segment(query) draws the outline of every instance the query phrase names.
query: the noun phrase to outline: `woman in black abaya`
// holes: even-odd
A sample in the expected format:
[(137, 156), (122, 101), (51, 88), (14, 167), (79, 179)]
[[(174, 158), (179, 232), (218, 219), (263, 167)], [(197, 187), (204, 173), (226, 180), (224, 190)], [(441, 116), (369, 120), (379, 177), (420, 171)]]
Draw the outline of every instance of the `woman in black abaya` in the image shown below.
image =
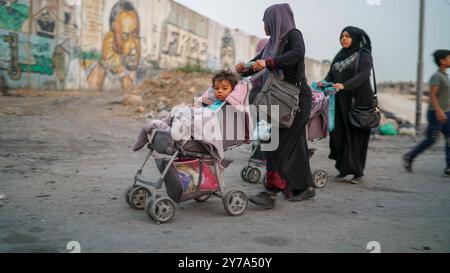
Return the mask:
[[(302, 33), (296, 28), (293, 13), (288, 3), (270, 6), (265, 12), (263, 20), (265, 25), (266, 32), (270, 37), (269, 41), (263, 52), (252, 60), (257, 62), (250, 71), (245, 72), (243, 62), (237, 65), (235, 69), (246, 77), (266, 68), (268, 70), (260, 83), (261, 87), (267, 79), (269, 72), (274, 73), (276, 77), (299, 87), (300, 93), (299, 111), (296, 116), (292, 128), (279, 130), (279, 145), (277, 151), (265, 152), (267, 160), (267, 178), (264, 185), (266, 190), (257, 195), (250, 197), (250, 201), (259, 206), (270, 209), (274, 207), (277, 192), (283, 192), (289, 201), (296, 202), (306, 200), (314, 197), (315, 193), (312, 183), (306, 134), (306, 127), (311, 109), (311, 88), (306, 84), (305, 69), (305, 47)], [(279, 50), (283, 44), (283, 51)], [(256, 86), (255, 90), (261, 89)]]
[(352, 104), (352, 97), (356, 106), (369, 107), (373, 106), (375, 101), (373, 91), (370, 82), (370, 74), (372, 67), (371, 42), (369, 37), (365, 31), (355, 27), (346, 27), (341, 33), (340, 41), (343, 49), (338, 53), (333, 61), (329, 72), (324, 81), (335, 83), (334, 88), (339, 91), (336, 97), (335, 129), (330, 135), (330, 146), (331, 152), (329, 157), (336, 161), (336, 167), (339, 172), (335, 179), (337, 181), (344, 181), (347, 175), (353, 175), (350, 182), (357, 184), (363, 181), (364, 171), (365, 167), (370, 136), (370, 130), (364, 130), (353, 126), (349, 120), (349, 114)]

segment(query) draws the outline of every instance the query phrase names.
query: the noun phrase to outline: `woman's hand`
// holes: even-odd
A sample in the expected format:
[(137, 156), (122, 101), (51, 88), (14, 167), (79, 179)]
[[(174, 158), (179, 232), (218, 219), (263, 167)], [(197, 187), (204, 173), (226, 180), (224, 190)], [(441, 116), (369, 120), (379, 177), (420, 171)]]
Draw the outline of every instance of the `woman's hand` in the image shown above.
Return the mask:
[(241, 62), (237, 64), (235, 68), (238, 73), (244, 73), (246, 69), (245, 64), (246, 63)]
[(335, 83), (337, 84), (333, 84), (333, 88), (338, 92), (345, 89), (344, 85), (340, 83)]
[(264, 60), (257, 60), (253, 66), (253, 70), (258, 71), (260, 71), (266, 68), (266, 61)]

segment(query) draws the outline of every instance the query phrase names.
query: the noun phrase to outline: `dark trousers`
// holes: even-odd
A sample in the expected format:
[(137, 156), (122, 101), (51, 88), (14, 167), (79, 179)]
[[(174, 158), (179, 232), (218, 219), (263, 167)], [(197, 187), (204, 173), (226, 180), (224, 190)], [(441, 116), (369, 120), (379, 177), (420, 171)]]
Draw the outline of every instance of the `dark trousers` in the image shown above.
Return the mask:
[(441, 132), (443, 133), (446, 139), (446, 145), (445, 147), (447, 168), (450, 168), (450, 112), (446, 112), (447, 118), (447, 122), (444, 124), (442, 124), (437, 120), (435, 111), (428, 111), (428, 127), (426, 131), (426, 137), (424, 141), (423, 141), (410, 152), (407, 154), (413, 159), (436, 143)]

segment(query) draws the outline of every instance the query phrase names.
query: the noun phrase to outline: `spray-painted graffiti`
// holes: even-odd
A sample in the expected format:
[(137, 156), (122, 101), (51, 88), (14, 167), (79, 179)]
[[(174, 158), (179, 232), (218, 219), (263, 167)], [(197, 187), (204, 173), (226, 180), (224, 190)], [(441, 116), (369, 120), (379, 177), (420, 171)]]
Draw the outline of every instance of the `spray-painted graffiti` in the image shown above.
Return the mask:
[(29, 15), (29, 9), (28, 2), (16, 1), (10, 1), (0, 0), (0, 28), (16, 31), (20, 31), (22, 28), (24, 22), (28, 19)]
[(135, 73), (139, 65), (141, 57), (140, 26), (138, 13), (133, 4), (127, 1), (119, 1), (113, 7), (110, 14), (109, 26), (110, 30), (105, 36), (103, 40), (102, 51), (102, 57), (100, 61), (96, 63), (88, 75), (88, 82), (90, 87), (98, 90), (102, 88), (107, 78), (113, 81), (119, 80), (124, 90), (129, 90), (134, 87)]
[(101, 45), (101, 34), (103, 29), (102, 22), (102, 18), (103, 0), (92, 0), (88, 1), (84, 1), (82, 9), (83, 19), (83, 29), (81, 37), (83, 48), (83, 50), (94, 48), (100, 49)]
[(37, 34), (43, 37), (50, 38), (55, 38), (56, 26), (56, 17), (50, 12), (49, 8), (45, 7), (44, 7), (34, 15), (34, 17), (36, 21)]
[(63, 40), (56, 46), (52, 56), (52, 60), (54, 71), (56, 78), (56, 86), (58, 90), (66, 89), (70, 90), (79, 88), (80, 82), (80, 78), (81, 64), (80, 60), (81, 52), (80, 47), (70, 39)]
[(64, 0), (60, 9), (59, 16), (60, 18), (58, 19), (61, 23), (59, 38), (69, 38), (74, 41), (78, 41), (80, 35), (79, 30), (79, 26), (81, 19), (79, 9), (82, 9), (76, 5), (75, 1)]
[(116, 89), (130, 90), (155, 74), (155, 69), (174, 69), (190, 65), (217, 70), (224, 68), (233, 68), (237, 61), (246, 61), (255, 56), (258, 38), (239, 31), (230, 29), (183, 6), (172, 0), (147, 1), (143, 0), (0, 0), (0, 70), (9, 88), (21, 88), (26, 87), (64, 90), (71, 89), (107, 90)]
[(8, 35), (3, 36), (3, 41), (8, 44), (9, 44), (10, 48), (9, 47), (10, 54), (9, 65), (7, 69), (8, 73), (8, 75), (11, 79), (16, 81), (20, 79), (22, 75), (22, 70), (18, 60), (19, 60), (19, 49), (18, 51), (19, 43), (18, 34), (16, 33), (11, 33)]
[(34, 88), (40, 88), (52, 86), (55, 81), (54, 73), (55, 74), (52, 56), (55, 49), (54, 44), (51, 40), (34, 35), (29, 35), (22, 33), (0, 31), (0, 70), (5, 70), (6, 80), (10, 86), (19, 88), (27, 86)]
[(205, 38), (182, 29), (169, 23), (166, 27), (166, 38), (163, 44), (160, 58), (161, 66), (166, 67), (173, 68), (188, 65), (206, 65), (207, 59), (208, 42)]
[(221, 56), (222, 68), (227, 69), (234, 67), (235, 63), (235, 49), (234, 40), (231, 35), (231, 30), (227, 29), (226, 28), (224, 36), (222, 39)]
[(19, 43), (18, 34), (11, 32), (9, 35), (3, 36), (3, 41), (9, 44), (10, 57), (8, 71), (8, 76), (13, 80), (19, 80), (23, 72), (37, 73), (42, 74), (49, 75), (53, 75), (53, 63), (50, 57), (45, 55), (50, 51), (50, 45), (44, 41), (45, 42), (39, 41), (42, 43), (37, 44), (22, 42), (22, 44), (26, 44), (32, 54), (32, 59), (25, 62), (19, 62)]

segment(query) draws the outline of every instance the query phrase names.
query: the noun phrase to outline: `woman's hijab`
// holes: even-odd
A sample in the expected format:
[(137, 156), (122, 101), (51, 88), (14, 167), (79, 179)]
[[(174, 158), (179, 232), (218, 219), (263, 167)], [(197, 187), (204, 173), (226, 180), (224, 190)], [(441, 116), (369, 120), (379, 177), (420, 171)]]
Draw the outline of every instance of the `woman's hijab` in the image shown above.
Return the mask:
[(371, 42), (370, 38), (367, 33), (363, 30), (359, 28), (351, 26), (348, 26), (341, 31), (340, 38), (341, 39), (343, 33), (347, 31), (352, 39), (352, 44), (350, 48), (342, 48), (340, 52), (338, 53), (333, 61), (333, 64), (345, 60), (350, 57), (354, 54), (362, 49), (368, 49), (371, 53), (372, 49)]
[[(263, 21), (268, 29), (270, 33), (270, 37), (268, 42), (263, 52), (262, 57), (263, 60), (276, 57), (282, 42), (285, 42), (284, 38), (291, 30), (296, 28), (293, 12), (289, 4), (277, 4), (271, 6), (265, 10)], [(253, 83), (256, 85), (260, 85), (264, 84), (268, 77), (270, 72), (266, 70), (266, 72), (263, 76), (263, 80), (258, 83)], [(280, 79), (285, 78), (281, 69), (275, 72), (276, 77)]]

